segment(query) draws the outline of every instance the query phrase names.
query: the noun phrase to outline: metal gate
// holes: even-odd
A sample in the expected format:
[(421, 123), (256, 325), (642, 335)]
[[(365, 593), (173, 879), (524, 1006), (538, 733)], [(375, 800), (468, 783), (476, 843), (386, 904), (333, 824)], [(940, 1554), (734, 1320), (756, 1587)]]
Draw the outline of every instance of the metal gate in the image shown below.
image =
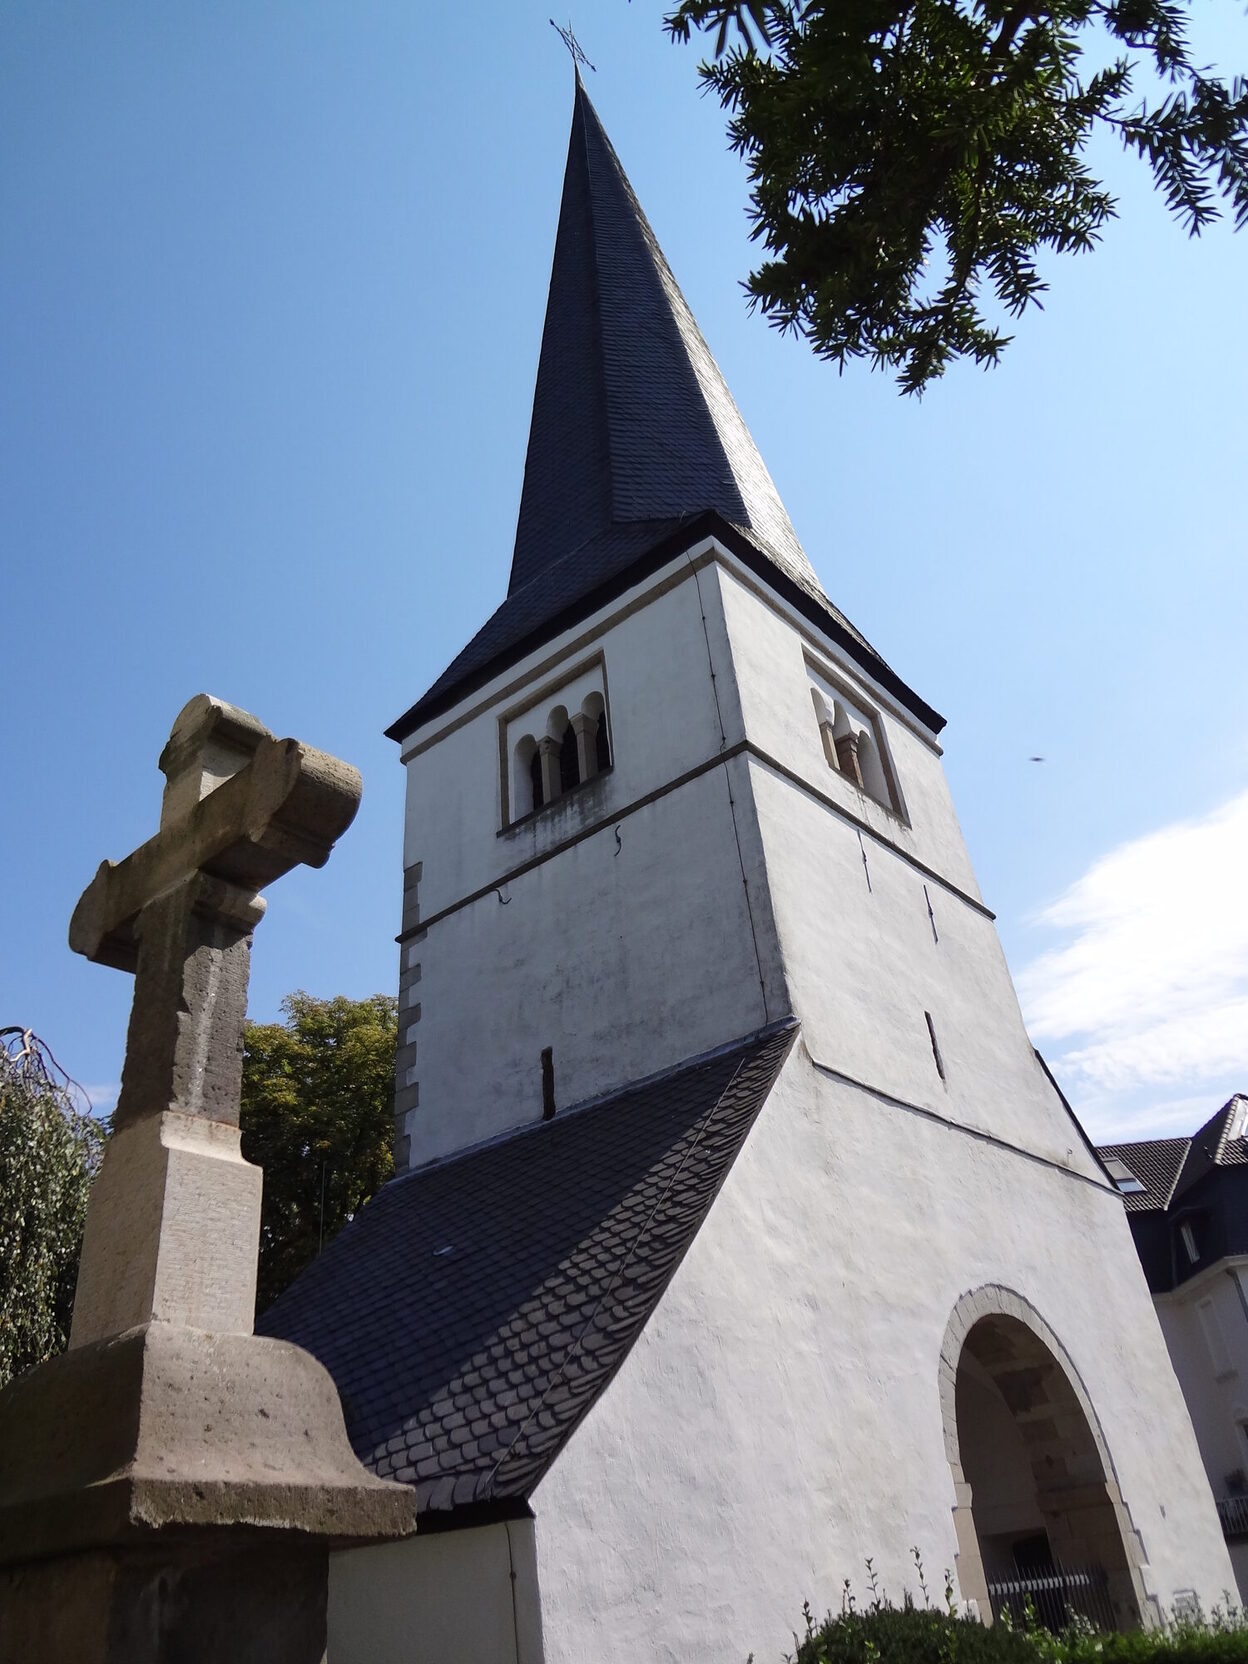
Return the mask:
[(994, 1621), (999, 1621), (1007, 1612), (1014, 1625), (1021, 1628), (1027, 1624), (1029, 1602), (1033, 1621), (1056, 1634), (1064, 1630), (1075, 1617), (1083, 1619), (1098, 1630), (1112, 1631), (1118, 1628), (1109, 1594), (1107, 1574), (1100, 1568), (1068, 1569), (1056, 1567), (1007, 1580), (988, 1584)]

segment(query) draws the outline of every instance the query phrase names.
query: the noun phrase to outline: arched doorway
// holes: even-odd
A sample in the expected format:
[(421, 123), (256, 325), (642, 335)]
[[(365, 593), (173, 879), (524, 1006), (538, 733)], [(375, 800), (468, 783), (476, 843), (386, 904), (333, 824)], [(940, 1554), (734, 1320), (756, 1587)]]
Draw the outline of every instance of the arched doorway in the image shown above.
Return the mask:
[(1023, 1591), (1031, 1591), (1040, 1615), (1056, 1627), (1076, 1611), (1107, 1627), (1137, 1628), (1150, 1608), (1140, 1574), (1143, 1552), (1121, 1497), (1101, 1429), (1075, 1369), (1052, 1332), (1026, 1300), (1006, 1289), (991, 1288), (964, 1297), (955, 1309), (941, 1354), (941, 1392), (947, 1448), (955, 1482), (959, 1586), (964, 1598), (976, 1600), (985, 1619), (1012, 1604), (1016, 1611)]

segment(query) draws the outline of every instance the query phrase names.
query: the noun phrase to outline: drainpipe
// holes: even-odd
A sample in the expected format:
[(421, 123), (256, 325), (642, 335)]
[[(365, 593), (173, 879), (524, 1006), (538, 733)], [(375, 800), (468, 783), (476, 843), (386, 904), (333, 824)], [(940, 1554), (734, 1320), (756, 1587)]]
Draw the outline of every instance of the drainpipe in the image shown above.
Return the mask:
[(513, 1621), (513, 1647), (515, 1664), (522, 1664), (520, 1650), (516, 1587), (517, 1577), (515, 1568), (511, 1532), (511, 1521), (504, 1518), (503, 1522), (507, 1541), (509, 1561), (509, 1572)]
[(1248, 1322), (1248, 1294), (1247, 1296), (1237, 1267), (1227, 1267), (1227, 1274), (1230, 1278), (1236, 1290), (1241, 1308)]

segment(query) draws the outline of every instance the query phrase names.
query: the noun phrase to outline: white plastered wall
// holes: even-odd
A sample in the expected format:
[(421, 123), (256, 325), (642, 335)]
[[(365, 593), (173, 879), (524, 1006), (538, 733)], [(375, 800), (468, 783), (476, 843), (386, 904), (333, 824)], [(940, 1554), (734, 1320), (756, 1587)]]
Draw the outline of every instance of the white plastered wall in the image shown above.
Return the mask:
[(798, 1044), (713, 1209), (637, 1346), (534, 1496), (548, 1661), (705, 1660), (782, 1657), (807, 1598), (818, 1611), (838, 1604), (845, 1576), (864, 1594), (868, 1555), (894, 1598), (916, 1588), (910, 1546), (920, 1547), (933, 1589), (955, 1560), (953, 1479), (945, 1455), (938, 1385), (942, 1336), (955, 1303), (964, 1292), (994, 1283), (1022, 1292), (1061, 1339), (1098, 1414), (1123, 1496), (1146, 1551), (1145, 1586), (1165, 1604), (1185, 1588), (1217, 1601), (1232, 1574), (1186, 1416), (1115, 1194), (1006, 1149), (967, 1137), (818, 1075)]
[[(812, 1058), (843, 1075), (982, 1132), (1039, 1152), (1083, 1174), (1099, 1176), (1099, 1168), (1034, 1056), (992, 918), (982, 905), (935, 742), (897, 712), (845, 660), (818, 653), (865, 705), (873, 704), (909, 818), (892, 815), (827, 765), (811, 699), (806, 643), (786, 620), (740, 581), (724, 574), (724, 604), (747, 736), (758, 751), (750, 755), (751, 785), (766, 860), (767, 886), (793, 1004)], [(929, 1015), (946, 1077), (936, 1066)]]
[[(804, 1034), (703, 1230), (621, 1373), (536, 1492), (537, 1536), (550, 1660), (781, 1656), (804, 1601), (835, 1605), (845, 1575), (863, 1584), (869, 1555), (896, 1596), (914, 1584), (910, 1546), (922, 1548), (932, 1586), (955, 1557), (953, 1478), (946, 1458), (938, 1381), (941, 1343), (956, 1301), (971, 1290), (999, 1284), (1030, 1302), (1062, 1343), (1097, 1414), (1132, 1523), (1145, 1548), (1144, 1589), (1164, 1605), (1183, 1589), (1217, 1600), (1231, 1575), (1227, 1553), (1121, 1207), (1032, 1052), (992, 919), (983, 908), (933, 738), (828, 644), (816, 644), (728, 562), (715, 573), (732, 657), (716, 684), (748, 744), (737, 801), (744, 846), (759, 860), (755, 911)], [(828, 767), (810, 697), (809, 653), (876, 712), (905, 812), (894, 816)], [(938, 1072), (924, 1013), (933, 1015), (946, 1079)]]
[(327, 1664), (543, 1664), (541, 1608), (537, 1585), (532, 1522), (520, 1518), (457, 1531), (423, 1532), (404, 1542), (334, 1553), (330, 1555)]
[[(1002, 1284), (1033, 1304), (1068, 1351), (1099, 1418), (1157, 1598), (1191, 1587), (1216, 1600), (1232, 1574), (1194, 1442), (1115, 1192), (1108, 1188), (1031, 1051), (992, 921), (982, 907), (933, 737), (724, 560), (692, 579), (669, 571), (475, 698), (468, 719), (411, 759), (406, 862), (422, 862), (421, 913), (426, 919), (528, 858), (569, 847), (429, 928), (423, 952), (420, 1159), (505, 1129), (540, 1112), (539, 1048), (552, 1045), (561, 1104), (624, 1084), (797, 1009), (804, 1036), (710, 1217), (632, 1355), (536, 1493), (547, 1656), (552, 1660), (779, 1656), (807, 1598), (829, 1604), (870, 1554), (897, 1595), (910, 1573), (909, 1546), (921, 1546), (933, 1585), (956, 1553), (938, 1386), (939, 1350), (955, 1301), (979, 1285)], [(606, 665), (615, 769), (585, 793), (499, 838), (498, 720), (533, 688), (600, 649)], [(827, 766), (810, 696), (807, 651), (875, 710), (906, 813), (892, 816)], [(718, 756), (750, 747), (638, 809), (637, 803)], [(924, 1013), (933, 1015), (947, 1079), (937, 1073)]]
[[(1248, 1260), (1238, 1257), (1222, 1261), (1205, 1274), (1156, 1299), (1157, 1313), (1171, 1359), (1189, 1411), (1211, 1489), (1218, 1498), (1232, 1494), (1231, 1476), (1248, 1471), (1248, 1323), (1242, 1290), (1248, 1282)], [(1248, 1543), (1232, 1547), (1240, 1600), (1248, 1604)], [(1212, 1349), (1198, 1308), (1211, 1303), (1215, 1325)]]
[[(743, 790), (742, 759), (718, 760), (740, 730), (713, 568), (697, 574), (683, 558), (574, 631), (556, 640), (409, 741), (405, 866), (420, 863), (419, 910), (427, 934), (404, 948), (420, 964), (419, 1021), (410, 1031), (420, 1104), (408, 1118), (412, 1166), (475, 1143), (542, 1114), (541, 1051), (552, 1049), (557, 1103), (562, 1108), (629, 1083), (762, 1027), (787, 1009), (771, 937), (742, 881), (742, 864), (758, 866), (757, 830), (734, 815), (733, 792)], [(611, 771), (510, 829), (502, 830), (499, 721), (527, 707), (599, 655), (604, 669), (613, 757)], [(721, 675), (719, 706), (711, 663)], [(774, 984), (764, 1002), (761, 980)]]

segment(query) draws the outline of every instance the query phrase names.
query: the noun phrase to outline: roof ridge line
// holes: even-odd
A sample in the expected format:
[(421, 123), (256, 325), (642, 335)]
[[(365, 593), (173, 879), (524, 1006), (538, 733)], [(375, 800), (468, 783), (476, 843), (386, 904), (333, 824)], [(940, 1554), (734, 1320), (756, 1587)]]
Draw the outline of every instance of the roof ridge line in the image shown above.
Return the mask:
[[(581, 67), (576, 66), (576, 97), (581, 106), (581, 148), (586, 159), (586, 182), (589, 187), (589, 253), (594, 274), (594, 305), (591, 310), (594, 321), (594, 372), (602, 405), (602, 431), (606, 432), (607, 454), (607, 478), (611, 484), (611, 517), (616, 513), (616, 457), (612, 448), (611, 419), (611, 399), (607, 398), (607, 376), (606, 355), (602, 349), (602, 274), (597, 263), (597, 215), (594, 203), (594, 164), (589, 153), (589, 122), (586, 117), (586, 108), (598, 115), (585, 84), (581, 79)], [(542, 345), (546, 340), (546, 330), (542, 325)], [(582, 547), (591, 540), (587, 537), (576, 547)], [(559, 203), (559, 215), (562, 219), (562, 199)]]
[[(675, 315), (673, 300), (683, 306), (713, 368), (752, 445), (757, 446), (682, 287), (678, 283), (663, 248), (626, 170), (582, 82), (579, 88), (596, 121), (623, 188), (635, 210), (646, 251), (669, 310)], [(703, 380), (681, 333), (681, 344), (695, 391), (727, 477), (732, 483), (745, 522), (750, 520), (748, 501)], [(613, 514), (615, 509), (616, 481), (611, 453), (612, 433), (610, 400), (605, 401), (607, 438)], [(599, 242), (595, 235), (593, 264), (600, 303), (602, 290), (599, 278)], [(601, 345), (602, 304), (594, 310)], [(594, 196), (590, 191), (590, 219), (597, 229)], [(587, 177), (593, 182), (588, 143), (586, 147)], [(605, 359), (599, 354), (605, 388)], [(759, 452), (759, 461), (770, 478), (765, 462)], [(787, 517), (787, 511), (776, 489), (776, 496)]]
[[(594, 303), (592, 311), (595, 346), (594, 363), (601, 394), (611, 517), (614, 521), (616, 492), (616, 473), (603, 337), (603, 291), (599, 260), (598, 219), (593, 188), (593, 168), (588, 136), (586, 108), (596, 114), (577, 65), (576, 82), (576, 97), (581, 106), (582, 144), (588, 192), (588, 215), (590, 223), (590, 247), (594, 286)], [(586, 537), (578, 548), (592, 540)]]
[(1167, 1211), (1176, 1195), (1177, 1190), (1188, 1164), (1194, 1144), (1194, 1137), (1190, 1136), (1180, 1140), (1185, 1146), (1181, 1159), (1178, 1163), (1172, 1180), (1164, 1200), (1164, 1207)]

